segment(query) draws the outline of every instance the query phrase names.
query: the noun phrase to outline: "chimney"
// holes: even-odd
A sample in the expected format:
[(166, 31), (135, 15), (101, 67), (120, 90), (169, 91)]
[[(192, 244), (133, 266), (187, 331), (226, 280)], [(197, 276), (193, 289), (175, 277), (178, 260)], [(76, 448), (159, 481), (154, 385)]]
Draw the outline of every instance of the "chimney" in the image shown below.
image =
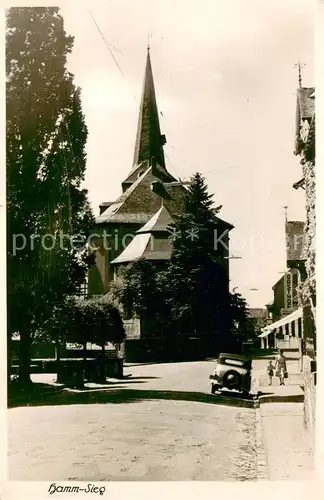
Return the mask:
[(100, 216), (107, 208), (108, 208), (115, 202), (104, 202), (99, 205)]

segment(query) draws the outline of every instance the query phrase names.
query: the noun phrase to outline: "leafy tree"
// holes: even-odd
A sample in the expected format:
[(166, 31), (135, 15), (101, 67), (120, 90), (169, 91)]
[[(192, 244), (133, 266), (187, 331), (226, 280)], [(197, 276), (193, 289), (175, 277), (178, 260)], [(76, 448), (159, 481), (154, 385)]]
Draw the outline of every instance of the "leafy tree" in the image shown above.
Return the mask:
[[(30, 345), (37, 332), (52, 314), (53, 308), (67, 296), (73, 294), (84, 279), (90, 262), (84, 243), (94, 222), (86, 192), (80, 187), (85, 175), (86, 159), (84, 151), (87, 133), (80, 102), (80, 90), (73, 85), (73, 75), (66, 70), (67, 55), (72, 51), (73, 38), (66, 35), (58, 8), (48, 7), (10, 8), (7, 12), (6, 49), (6, 115), (7, 182), (8, 266), (8, 337), (14, 332), (20, 332), (20, 381), (30, 382)], [(81, 235), (79, 241), (74, 240), (76, 235)]]
[(111, 291), (121, 305), (124, 312), (125, 317), (141, 317), (142, 330), (144, 334), (149, 334), (150, 337), (163, 335), (166, 331), (166, 327), (170, 313), (168, 305), (165, 299), (165, 293), (163, 289), (163, 283), (160, 279), (161, 270), (148, 260), (144, 259), (138, 259), (124, 267), (119, 273), (119, 282), (112, 287)]
[(66, 330), (65, 339), (67, 342), (79, 344), (85, 347), (87, 343), (94, 343), (101, 346), (103, 350), (107, 343), (117, 343), (122, 342), (125, 338), (125, 333), (121, 316), (119, 310), (104, 297), (100, 298), (93, 298), (85, 300), (80, 298), (74, 298), (68, 301), (62, 311), (62, 316), (68, 312), (68, 317), (65, 316), (66, 320), (65, 329)]
[(115, 344), (122, 342), (125, 338), (125, 332), (121, 315), (119, 309), (114, 305), (113, 305), (105, 296), (99, 299), (92, 299), (95, 320), (94, 323), (95, 325), (93, 335), (94, 339), (94, 343), (101, 346), (104, 352), (105, 346), (108, 342)]
[(247, 340), (251, 335), (254, 329), (253, 322), (249, 316), (248, 311), (246, 299), (242, 295), (238, 293), (234, 293), (230, 295), (230, 304), (232, 327), (232, 332), (242, 340)]
[(213, 209), (212, 195), (208, 194), (208, 190), (203, 178), (198, 172), (192, 178), (185, 201), (185, 213), (176, 217), (170, 228), (173, 239), (173, 247), (170, 263), (163, 276), (164, 286), (168, 296), (167, 300), (171, 307), (172, 320), (176, 325), (179, 333), (186, 336), (199, 336), (203, 334), (216, 334), (224, 336), (229, 330), (230, 317), (228, 283), (228, 277), (222, 248), (214, 248), (214, 230), (219, 225), (216, 215), (220, 209)]
[[(51, 339), (59, 339), (60, 344), (70, 343), (83, 345), (83, 360), (85, 369), (86, 357), (86, 348), (88, 343), (99, 344), (104, 352), (106, 344), (110, 342), (115, 344), (122, 342), (125, 338), (125, 333), (121, 316), (119, 311), (105, 296), (101, 298), (94, 298), (85, 300), (78, 297), (69, 297), (63, 302), (55, 308), (55, 312), (47, 322), (44, 329)], [(58, 358), (57, 368), (58, 372), (58, 379), (61, 372), (60, 358)]]

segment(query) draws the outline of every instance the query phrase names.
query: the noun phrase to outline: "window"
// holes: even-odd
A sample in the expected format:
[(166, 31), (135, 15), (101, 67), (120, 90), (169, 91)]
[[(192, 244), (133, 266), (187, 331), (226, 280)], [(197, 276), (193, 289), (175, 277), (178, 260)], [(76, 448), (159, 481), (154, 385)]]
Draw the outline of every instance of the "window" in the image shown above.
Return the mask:
[(302, 336), (302, 318), (298, 318), (298, 337), (301, 338)]
[(230, 359), (226, 359), (224, 360), (225, 364), (227, 364), (237, 366), (244, 366), (244, 362), (237, 360)]
[(289, 336), (289, 324), (286, 324), (285, 327), (285, 335), (288, 336)]
[(77, 295), (81, 297), (82, 298), (86, 298), (88, 294), (88, 284), (86, 279), (80, 286)]
[(295, 327), (295, 322), (294, 320), (291, 324), (291, 331), (292, 337), (295, 337), (296, 336)]

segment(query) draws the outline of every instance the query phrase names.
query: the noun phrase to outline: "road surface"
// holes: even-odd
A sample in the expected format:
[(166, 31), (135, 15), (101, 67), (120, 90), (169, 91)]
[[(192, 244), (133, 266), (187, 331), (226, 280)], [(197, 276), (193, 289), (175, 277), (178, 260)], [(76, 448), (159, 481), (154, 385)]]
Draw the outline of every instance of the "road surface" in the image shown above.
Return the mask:
[[(125, 374), (132, 374), (132, 378), (115, 383), (117, 387), (125, 387), (138, 391), (139, 398), (101, 404), (73, 404), (57, 406), (34, 406), (8, 409), (9, 471), (9, 480), (60, 481), (66, 480), (85, 481), (153, 481), (222, 480), (231, 481), (256, 479), (256, 417), (254, 408), (235, 407), (192, 400), (182, 401), (172, 395), (186, 392), (199, 393), (209, 393), (209, 378), (214, 362), (192, 362), (138, 366), (133, 366), (125, 369)], [(158, 399), (159, 391), (170, 391), (167, 399)], [(155, 399), (147, 399), (144, 394), (154, 390)]]

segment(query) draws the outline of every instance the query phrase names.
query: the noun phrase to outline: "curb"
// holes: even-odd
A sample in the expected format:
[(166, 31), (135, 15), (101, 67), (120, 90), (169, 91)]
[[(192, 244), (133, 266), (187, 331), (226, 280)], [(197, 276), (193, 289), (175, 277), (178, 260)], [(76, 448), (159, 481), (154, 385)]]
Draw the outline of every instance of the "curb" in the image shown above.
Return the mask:
[(269, 480), (268, 467), (267, 457), (266, 450), (264, 442), (264, 437), (262, 421), (261, 412), (259, 407), (256, 410), (256, 465), (257, 479), (262, 481)]
[(258, 397), (259, 404), (270, 403), (278, 403), (276, 402), (285, 403), (297, 403), (304, 402), (304, 394), (292, 394), (294, 395), (279, 396), (281, 395), (260, 396)]

